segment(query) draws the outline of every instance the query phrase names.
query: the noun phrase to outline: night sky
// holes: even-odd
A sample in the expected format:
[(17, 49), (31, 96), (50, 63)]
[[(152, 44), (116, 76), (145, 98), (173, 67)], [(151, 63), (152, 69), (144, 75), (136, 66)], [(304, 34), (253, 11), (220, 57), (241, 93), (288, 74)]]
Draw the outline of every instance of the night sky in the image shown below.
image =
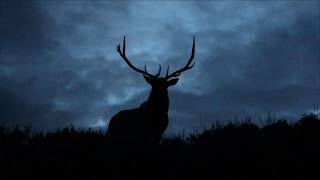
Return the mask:
[(159, 62), (164, 69), (162, 75), (169, 64), (172, 71), (183, 66), (190, 56), (193, 35), (196, 39), (195, 67), (182, 74), (177, 85), (169, 88), (170, 104), (169, 112), (170, 122), (167, 133), (177, 133), (184, 128), (191, 131), (196, 127), (209, 125), (216, 120), (227, 121), (236, 117), (240, 119), (249, 116), (260, 120), (265, 118), (269, 112), (277, 117), (298, 118), (304, 113), (312, 112), (313, 105), (320, 102), (320, 1), (285, 1), (203, 1), (199, 2), (189, 1), (164, 1), (107, 2), (71, 1), (38, 1), (25, 3), (0, 1), (0, 124), (9, 125), (31, 123), (36, 130), (51, 130), (72, 124), (76, 127), (105, 127), (112, 116), (120, 110), (138, 107), (148, 96), (150, 88), (142, 76), (128, 67), (117, 53), (116, 48), (125, 34), (127, 42), (127, 55), (135, 65), (141, 68), (146, 64), (150, 72), (157, 72)]

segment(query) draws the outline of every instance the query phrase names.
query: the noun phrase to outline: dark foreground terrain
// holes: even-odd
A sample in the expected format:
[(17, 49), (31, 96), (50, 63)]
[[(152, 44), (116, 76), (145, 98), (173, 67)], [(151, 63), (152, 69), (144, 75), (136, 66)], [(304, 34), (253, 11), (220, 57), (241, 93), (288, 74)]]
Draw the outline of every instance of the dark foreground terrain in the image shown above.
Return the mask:
[(151, 146), (141, 146), (125, 145), (120, 147), (112, 145), (105, 133), (91, 130), (77, 130), (71, 127), (63, 130), (45, 134), (32, 132), (30, 126), (23, 129), (0, 127), (0, 179), (61, 179), (159, 179), (253, 179), (257, 180), (272, 179), (320, 179), (320, 120), (311, 114), (303, 117), (296, 123), (292, 124), (282, 120), (277, 120), (269, 123), (263, 127), (259, 127), (249, 122), (223, 125), (217, 125), (199, 134), (194, 134), (187, 137), (165, 138), (159, 145)]

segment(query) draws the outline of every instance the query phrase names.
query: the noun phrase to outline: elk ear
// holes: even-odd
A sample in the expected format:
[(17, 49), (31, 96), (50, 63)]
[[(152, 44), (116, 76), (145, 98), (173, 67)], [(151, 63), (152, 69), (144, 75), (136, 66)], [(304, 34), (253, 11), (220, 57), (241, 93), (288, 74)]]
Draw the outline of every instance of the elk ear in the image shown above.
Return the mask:
[(143, 75), (143, 76), (147, 83), (150, 83), (148, 84), (152, 85), (152, 78), (151, 78), (147, 76)]
[(170, 87), (168, 86), (173, 86), (174, 85), (178, 82), (179, 78), (176, 78), (172, 79), (167, 82), (167, 86)]

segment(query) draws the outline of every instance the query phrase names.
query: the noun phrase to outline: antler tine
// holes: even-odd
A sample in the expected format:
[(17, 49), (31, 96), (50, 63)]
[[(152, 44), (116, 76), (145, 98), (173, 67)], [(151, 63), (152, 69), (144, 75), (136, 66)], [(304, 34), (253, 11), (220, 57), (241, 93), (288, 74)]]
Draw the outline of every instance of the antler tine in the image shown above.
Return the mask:
[[(159, 77), (159, 76), (161, 73), (161, 66), (159, 63), (159, 69), (157, 74), (155, 75), (151, 75), (155, 77)], [(147, 71), (147, 69), (146, 64), (144, 67), (145, 71), (143, 71), (149, 74)]]
[(159, 63), (159, 68), (158, 72), (155, 76), (155, 77), (159, 77), (159, 76), (161, 73), (161, 65)]
[(168, 77), (169, 73), (169, 66), (168, 64), (166, 75), (166, 79)]
[[(148, 76), (151, 77), (158, 77), (160, 74), (160, 72), (156, 75), (155, 76), (147, 72), (146, 67), (145, 65), (145, 71), (142, 70), (135, 67), (129, 60), (126, 56), (126, 45), (125, 36), (124, 36), (122, 48), (122, 52), (121, 50), (121, 46), (120, 44), (117, 46), (117, 50), (119, 54), (122, 58), (128, 65), (129, 67), (138, 72)], [(161, 66), (160, 69), (161, 71)]]
[[(168, 79), (170, 78), (177, 77), (183, 72), (189, 69), (194, 68), (192, 67), (196, 64), (195, 63), (194, 61), (193, 63), (190, 67), (190, 65), (194, 58), (195, 48), (195, 38), (193, 35), (193, 42), (191, 55), (186, 65), (182, 68), (174, 72), (169, 75), (168, 76), (168, 71), (167, 69), (167, 74), (166, 78)], [(168, 68), (169, 70), (169, 67)]]
[(125, 37), (124, 35), (123, 44), (123, 49), (122, 49), (124, 56), (125, 54), (126, 50), (125, 52), (126, 46), (126, 42)]

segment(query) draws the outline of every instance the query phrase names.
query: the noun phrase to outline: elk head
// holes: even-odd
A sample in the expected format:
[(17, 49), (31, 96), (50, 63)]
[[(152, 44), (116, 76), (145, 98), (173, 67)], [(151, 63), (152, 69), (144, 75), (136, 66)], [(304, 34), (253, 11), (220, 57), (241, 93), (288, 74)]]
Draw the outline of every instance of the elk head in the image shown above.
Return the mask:
[(158, 73), (154, 75), (149, 73), (145, 64), (144, 69), (144, 70), (139, 69), (132, 64), (126, 56), (126, 43), (125, 38), (124, 36), (122, 49), (121, 51), (120, 44), (117, 46), (117, 50), (120, 55), (124, 61), (128, 64), (128, 66), (137, 72), (141, 73), (146, 81), (148, 83), (151, 85), (153, 90), (160, 92), (167, 92), (167, 88), (174, 85), (178, 82), (178, 78), (181, 73), (187, 70), (192, 68), (196, 64), (193, 62), (192, 66), (191, 64), (194, 58), (195, 48), (195, 39), (193, 36), (193, 42), (191, 55), (188, 61), (185, 66), (178, 70), (172, 73), (169, 73), (169, 66), (167, 67), (166, 76), (164, 77), (159, 77), (161, 73), (161, 66), (159, 63), (159, 68)]

